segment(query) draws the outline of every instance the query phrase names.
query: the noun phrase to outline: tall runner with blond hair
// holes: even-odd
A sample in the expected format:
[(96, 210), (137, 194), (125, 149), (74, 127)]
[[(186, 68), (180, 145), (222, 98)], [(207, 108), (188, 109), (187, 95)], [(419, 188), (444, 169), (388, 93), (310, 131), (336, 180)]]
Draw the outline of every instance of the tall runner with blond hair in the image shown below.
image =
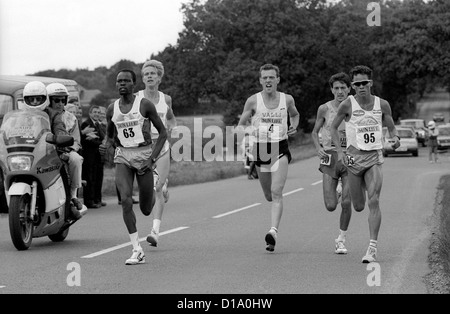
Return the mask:
[[(145, 89), (138, 92), (137, 96), (150, 100), (155, 106), (158, 114), (165, 127), (168, 129), (168, 135), (177, 124), (172, 108), (172, 98), (168, 95), (158, 90), (165, 72), (163, 64), (159, 61), (155, 60), (149, 60), (144, 63), (141, 72), (143, 81), (145, 85)], [(159, 176), (159, 178), (155, 185), (156, 191), (156, 203), (153, 211), (154, 215), (152, 230), (146, 238), (150, 245), (155, 247), (158, 245), (160, 228), (164, 208), (169, 196), (168, 189), (168, 177), (170, 169), (170, 143), (166, 140), (162, 149), (156, 160), (156, 166)], [(152, 124), (151, 133), (152, 139), (157, 139), (159, 135), (158, 131)]]

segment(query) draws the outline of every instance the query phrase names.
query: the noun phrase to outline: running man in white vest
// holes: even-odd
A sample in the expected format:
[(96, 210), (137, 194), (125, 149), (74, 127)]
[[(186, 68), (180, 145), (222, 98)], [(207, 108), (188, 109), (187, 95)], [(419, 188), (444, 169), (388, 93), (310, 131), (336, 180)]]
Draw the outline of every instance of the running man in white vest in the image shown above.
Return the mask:
[[(126, 261), (126, 265), (133, 265), (145, 263), (145, 254), (139, 243), (139, 238), (136, 223), (136, 218), (133, 208), (132, 190), (135, 175), (139, 190), (139, 205), (142, 212), (145, 216), (149, 216), (155, 203), (153, 170), (156, 161), (167, 139), (167, 134), (163, 123), (159, 117), (154, 104), (147, 99), (135, 95), (134, 90), (136, 83), (136, 74), (131, 70), (125, 69), (118, 72), (116, 83), (116, 87), (121, 97), (108, 107), (106, 115), (107, 121), (107, 134), (106, 139), (111, 142), (115, 149), (114, 163), (116, 164), (116, 185), (121, 196), (124, 221), (128, 231), (133, 248), (132, 256)], [(152, 145), (151, 130), (151, 123), (158, 131), (159, 135), (156, 143)], [(106, 145), (104, 142), (100, 148), (101, 153), (105, 153)]]
[(390, 105), (387, 101), (371, 94), (372, 80), (372, 71), (369, 67), (361, 65), (353, 68), (350, 72), (353, 88), (356, 92), (356, 96), (350, 96), (340, 105), (335, 119), (332, 124), (332, 138), (334, 142), (339, 142), (339, 127), (342, 121), (345, 120), (347, 141), (347, 149), (346, 154), (341, 147), (337, 146), (339, 160), (343, 160), (348, 169), (348, 176), (351, 198), (355, 210), (359, 212), (364, 209), (366, 201), (366, 190), (368, 199), (369, 215), (369, 224), (370, 244), (361, 262), (366, 263), (376, 262), (377, 256), (377, 243), (381, 222), (381, 214), (379, 202), (383, 179), (382, 166), (384, 162), (382, 151), (383, 146), (382, 139), (382, 129), (383, 125), (387, 127), (391, 137), (395, 139), (393, 146), (394, 150), (400, 146), (400, 139), (394, 124)]
[[(261, 186), (266, 199), (271, 203), (271, 227), (265, 238), (267, 251), (273, 252), (276, 244), (278, 230), (283, 211), (283, 192), (288, 172), (288, 165), (291, 160), (291, 156), (288, 145), (288, 136), (295, 135), (299, 122), (299, 114), (295, 106), (293, 96), (277, 91), (277, 87), (280, 82), (280, 72), (278, 67), (270, 64), (261, 66), (259, 80), (262, 87), (262, 91), (249, 97), (246, 102), (239, 123), (237, 132), (242, 133), (247, 121), (252, 120), (252, 132), (256, 139), (253, 155), (256, 159), (257, 170)], [(290, 125), (288, 128), (288, 114), (290, 119)]]
[[(166, 128), (169, 135), (172, 129), (177, 126), (176, 119), (172, 110), (172, 98), (158, 90), (164, 75), (164, 67), (162, 63), (156, 60), (149, 60), (144, 63), (141, 72), (143, 81), (145, 85), (145, 89), (138, 92), (136, 96), (150, 100), (155, 105), (158, 115)], [(159, 175), (159, 179), (156, 184), (156, 202), (153, 211), (154, 216), (152, 229), (150, 233), (147, 237), (147, 241), (152, 246), (156, 247), (158, 243), (161, 222), (164, 208), (169, 198), (168, 187), (168, 177), (170, 169), (170, 143), (166, 140), (162, 149), (156, 160), (156, 166)], [(155, 141), (159, 138), (159, 131), (152, 124), (151, 132), (152, 140)]]
[[(341, 205), (342, 209), (340, 217), (340, 230), (338, 238), (335, 241), (335, 254), (347, 254), (347, 249), (345, 245), (346, 235), (352, 214), (350, 193), (348, 182), (347, 168), (338, 157), (335, 144), (332, 140), (331, 135), (331, 125), (337, 113), (339, 106), (348, 96), (351, 86), (350, 77), (345, 73), (337, 73), (329, 78), (329, 84), (331, 92), (334, 96), (333, 100), (319, 106), (315, 124), (312, 134), (312, 138), (317, 151), (320, 162), (319, 170), (323, 173), (323, 195), (325, 206), (328, 211), (332, 212), (336, 209), (339, 202), (336, 190), (340, 179), (342, 182), (342, 200)], [(339, 136), (340, 140), (338, 146), (346, 148), (345, 124), (343, 121), (339, 127)], [(319, 142), (319, 132), (322, 128), (322, 147)]]

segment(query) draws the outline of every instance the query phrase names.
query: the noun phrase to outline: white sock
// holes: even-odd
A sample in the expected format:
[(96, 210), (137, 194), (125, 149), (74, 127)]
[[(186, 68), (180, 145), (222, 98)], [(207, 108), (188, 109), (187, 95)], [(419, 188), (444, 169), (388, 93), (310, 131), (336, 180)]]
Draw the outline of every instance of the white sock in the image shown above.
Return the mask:
[(369, 246), (374, 247), (372, 248), (377, 248), (377, 240), (370, 240), (370, 242)]
[(347, 231), (340, 230), (340, 233), (337, 240), (340, 241), (341, 241), (345, 242), (346, 238), (346, 235)]
[(161, 221), (160, 219), (154, 219), (153, 222), (153, 230), (158, 234), (159, 234)]
[(139, 239), (138, 232), (136, 232), (132, 234), (129, 234), (131, 242), (133, 246), (133, 250), (137, 250), (141, 248), (139, 243)]
[(71, 188), (71, 199), (76, 198), (77, 198), (77, 190), (79, 189), (75, 188)]

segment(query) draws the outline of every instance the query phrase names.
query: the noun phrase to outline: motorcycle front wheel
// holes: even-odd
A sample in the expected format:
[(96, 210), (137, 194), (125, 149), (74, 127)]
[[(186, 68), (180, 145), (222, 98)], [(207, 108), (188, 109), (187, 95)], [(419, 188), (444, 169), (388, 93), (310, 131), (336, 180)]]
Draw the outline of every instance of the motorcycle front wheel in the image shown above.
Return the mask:
[(10, 233), (13, 243), (17, 250), (21, 251), (26, 250), (31, 246), (33, 235), (33, 224), (32, 220), (30, 216), (31, 202), (31, 196), (27, 194), (18, 196), (16, 195), (11, 196), (9, 210), (9, 221)]

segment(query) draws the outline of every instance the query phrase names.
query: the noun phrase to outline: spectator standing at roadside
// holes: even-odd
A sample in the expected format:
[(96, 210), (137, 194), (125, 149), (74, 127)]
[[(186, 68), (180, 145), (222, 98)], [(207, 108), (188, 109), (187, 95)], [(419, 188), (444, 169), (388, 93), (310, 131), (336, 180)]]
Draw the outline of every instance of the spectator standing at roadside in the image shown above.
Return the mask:
[(430, 121), (428, 124), (429, 142), (428, 141), (429, 149), (429, 163), (434, 163), (432, 162), (438, 163), (439, 159), (438, 158), (438, 154), (437, 150), (438, 146), (437, 138), (439, 134), (439, 131), (434, 121)]
[[(86, 185), (83, 190), (84, 203), (89, 208), (99, 208), (107, 204), (102, 202), (102, 195), (103, 177), (104, 175), (102, 158), (99, 151), (99, 147), (104, 139), (105, 135), (99, 122), (99, 118), (100, 110), (98, 106), (91, 106), (89, 113), (89, 118), (81, 124), (81, 130), (82, 128), (81, 142), (83, 149), (83, 155), (84, 159), (83, 166), (83, 178), (86, 182)], [(82, 132), (87, 129), (92, 129), (95, 131), (85, 134)]]

